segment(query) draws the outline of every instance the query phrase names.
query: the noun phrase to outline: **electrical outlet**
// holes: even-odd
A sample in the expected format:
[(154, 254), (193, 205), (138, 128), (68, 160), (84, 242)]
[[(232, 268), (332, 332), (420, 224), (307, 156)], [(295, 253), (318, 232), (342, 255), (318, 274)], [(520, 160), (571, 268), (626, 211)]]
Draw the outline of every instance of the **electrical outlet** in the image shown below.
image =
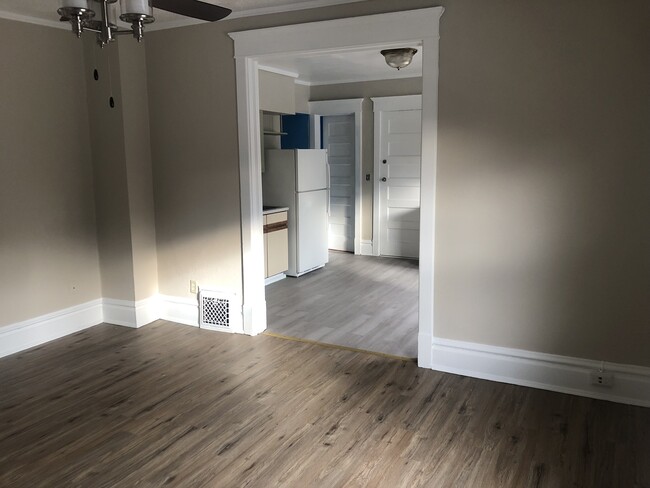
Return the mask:
[(190, 280), (190, 293), (197, 293), (197, 285), (196, 281), (192, 280)]
[(593, 385), (609, 387), (612, 387), (614, 382), (614, 374), (611, 372), (596, 370), (590, 372), (591, 384)]

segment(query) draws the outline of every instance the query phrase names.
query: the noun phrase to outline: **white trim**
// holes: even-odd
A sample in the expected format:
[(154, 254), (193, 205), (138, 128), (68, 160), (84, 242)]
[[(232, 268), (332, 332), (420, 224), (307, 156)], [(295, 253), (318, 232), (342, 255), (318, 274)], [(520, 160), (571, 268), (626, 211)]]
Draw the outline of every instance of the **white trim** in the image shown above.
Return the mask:
[[(293, 78), (297, 78), (300, 76), (297, 73), (282, 69), (264, 65), (258, 65), (258, 69), (264, 71), (285, 76)], [(300, 80), (295, 80), (296, 84)]]
[(198, 298), (189, 298), (164, 295), (158, 295), (159, 311), (159, 315), (161, 319), (186, 325), (199, 327), (199, 311)]
[(323, 116), (334, 115), (342, 115), (356, 113), (361, 113), (362, 109), (363, 98), (356, 98), (352, 99), (344, 99), (320, 101), (308, 101), (310, 114), (315, 114)]
[(91, 301), (6, 326), (0, 328), (0, 357), (2, 357), (22, 351), (102, 323), (103, 319), (102, 310), (102, 298)]
[(430, 345), (435, 334), (434, 317), (434, 262), (436, 209), (438, 134), (438, 91), (439, 69), (439, 37), (424, 38), (423, 45), (423, 56), (431, 57), (430, 62), (423, 62), (423, 82), (421, 106), (422, 124), (420, 214), (419, 278), (419, 292), (418, 313), (420, 325), (419, 329), (418, 346), (418, 364), (423, 367), (431, 364)]
[(243, 302), (243, 329), (246, 334), (255, 335), (266, 330), (266, 308), (264, 284), (264, 241), (263, 236), (261, 148), (259, 143), (260, 131), (258, 62), (251, 58), (238, 58), (236, 64), (238, 121), (241, 216)]
[[(71, 27), (70, 23), (40, 18), (32, 16), (19, 14), (0, 9), (0, 18), (14, 21), (34, 24), (44, 26), (60, 29), (69, 30), (71, 31)], [(53, 3), (53, 16), (57, 16), (56, 11), (56, 7)]]
[[(259, 137), (259, 101), (257, 60), (276, 54), (318, 52), (336, 52), (340, 53), (364, 47), (388, 46), (392, 43), (410, 45), (421, 41), (423, 48), (423, 87), (422, 100), (423, 136), (422, 155), (422, 192), (428, 194), (421, 205), (421, 235), (419, 305), (419, 337), (432, 337), (434, 328), (432, 311), (433, 291), (433, 260), (435, 217), (435, 178), (437, 155), (437, 120), (439, 37), (439, 22), (445, 7), (434, 7), (398, 12), (229, 33), (234, 42), (237, 91), (241, 213), (244, 315), (244, 333), (255, 334), (266, 329), (266, 309), (264, 297), (264, 275), (262, 235), (261, 160)], [(431, 348), (431, 342), (417, 346), (423, 351)], [(432, 239), (423, 246), (423, 239)]]
[(372, 76), (364, 76), (362, 75), (353, 77), (327, 81), (310, 81), (300, 80), (304, 83), (310, 86), (322, 86), (344, 84), (359, 83), (377, 81), (388, 81), (412, 79), (417, 78), (421, 78), (422, 75), (418, 73), (413, 75), (405, 76), (401, 74), (392, 75), (383, 75), (382, 77)]
[[(378, 81), (389, 81), (421, 78), (421, 73), (409, 76), (395, 75), (383, 76), (379, 78), (376, 76), (363, 76), (363, 75), (354, 77), (325, 81), (313, 81), (305, 80), (298, 78), (294, 83), (311, 87), (316, 86), (322, 86), (346, 84), (360, 83)], [(278, 68), (271, 68), (280, 71), (282, 71)], [(294, 74), (296, 73), (288, 71), (285, 72)]]
[(135, 302), (131, 301), (106, 298), (103, 299), (103, 310), (104, 322), (133, 328), (139, 328), (152, 322), (159, 319), (159, 308), (158, 295)]
[[(382, 141), (382, 133), (381, 129), (382, 121), (382, 113), (386, 111), (417, 110), (422, 110), (422, 95), (407, 95), (403, 96), (375, 97), (370, 98), (373, 104), (374, 133), (373, 182), (373, 229), (374, 255), (379, 257), (381, 253), (380, 226), (380, 193), (379, 176), (381, 172), (380, 164)], [(421, 195), (424, 190), (423, 186), (424, 182), (421, 179)], [(424, 225), (422, 215), (420, 225)], [(422, 239), (419, 246), (422, 250)], [(427, 335), (432, 337), (432, 333)]]
[[(439, 39), (439, 19), (444, 10), (443, 6), (428, 8), (330, 20), (235, 32), (227, 34), (235, 41), (235, 58), (260, 57), (271, 55), (283, 55), (289, 53), (336, 53), (376, 47), (387, 48), (400, 45), (415, 45), (427, 38)], [(437, 57), (437, 48), (434, 53), (423, 52), (423, 59), (431, 60), (429, 56)]]
[(124, 300), (105, 298), (103, 300), (103, 312), (104, 322), (109, 324), (135, 328), (137, 328), (137, 325), (135, 309), (135, 302)]
[(489, 380), (628, 404), (650, 407), (650, 368), (605, 362), (605, 370), (614, 373), (614, 383), (612, 387), (595, 386), (590, 383), (590, 372), (599, 369), (602, 363), (597, 361), (501, 347), (438, 338), (434, 338), (431, 352), (427, 355), (432, 358), (431, 367), (435, 370)]
[(354, 242), (354, 254), (359, 255), (361, 252), (362, 185), (362, 110), (363, 98), (357, 98), (353, 99), (348, 99), (321, 101), (310, 101), (309, 106), (310, 114), (325, 116), (329, 116), (353, 114), (355, 123), (355, 219)]
[(288, 276), (284, 273), (278, 273), (278, 274), (265, 278), (265, 286), (275, 283), (282, 280), (286, 278)]
[(373, 248), (373, 241), (369, 240), (361, 240), (360, 253), (362, 255), (368, 256), (372, 256), (374, 255)]
[(415, 110), (420, 110), (422, 107), (422, 95), (417, 94), (415, 95), (392, 96), (386, 97), (371, 97), (373, 104), (373, 112), (388, 111)]

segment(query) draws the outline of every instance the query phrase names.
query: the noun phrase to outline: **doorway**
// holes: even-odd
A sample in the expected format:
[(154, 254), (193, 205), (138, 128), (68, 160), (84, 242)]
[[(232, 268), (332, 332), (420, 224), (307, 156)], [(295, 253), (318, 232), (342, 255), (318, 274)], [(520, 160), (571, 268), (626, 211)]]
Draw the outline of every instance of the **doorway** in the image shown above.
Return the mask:
[(328, 243), (329, 249), (354, 253), (355, 225), (355, 196), (356, 190), (355, 173), (355, 141), (354, 114), (325, 116), (321, 118), (322, 138), (322, 148), (327, 150), (330, 176), (329, 181), (329, 224)]
[(243, 311), (244, 333), (255, 335), (266, 329), (266, 308), (263, 272), (263, 248), (261, 171), (258, 80), (257, 65), (260, 59), (289, 52), (345, 52), (355, 47), (382, 49), (420, 42), (426, 55), (423, 65), (422, 124), (422, 160), (421, 179), (422, 183), (420, 245), (418, 362), (420, 366), (431, 367), (433, 363), (433, 256), (435, 229), (434, 220), (436, 156), (437, 150), (437, 87), (439, 20), (444, 10), (441, 6), (424, 9), (250, 31), (229, 34), (235, 41), (237, 83), (240, 177), (243, 280)]

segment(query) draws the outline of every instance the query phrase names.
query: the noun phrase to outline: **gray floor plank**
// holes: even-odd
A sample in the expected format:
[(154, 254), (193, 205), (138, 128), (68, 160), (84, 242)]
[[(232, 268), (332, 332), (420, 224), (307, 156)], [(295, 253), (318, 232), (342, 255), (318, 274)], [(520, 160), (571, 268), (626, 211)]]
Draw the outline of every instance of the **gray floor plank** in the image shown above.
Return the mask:
[(417, 356), (418, 312), (418, 262), (413, 260), (366, 256), (357, 256), (347, 253), (330, 251), (330, 261), (324, 268), (298, 278), (288, 278), (266, 287), (268, 330), (277, 334), (412, 358)]

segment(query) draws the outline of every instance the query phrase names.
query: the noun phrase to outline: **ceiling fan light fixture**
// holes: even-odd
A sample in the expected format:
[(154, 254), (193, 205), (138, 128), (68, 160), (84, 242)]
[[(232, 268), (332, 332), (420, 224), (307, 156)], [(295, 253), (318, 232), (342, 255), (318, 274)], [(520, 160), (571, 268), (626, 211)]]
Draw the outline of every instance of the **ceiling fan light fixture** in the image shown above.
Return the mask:
[[(164, 10), (177, 14), (208, 21), (218, 21), (231, 13), (231, 9), (198, 0), (119, 0), (120, 21), (132, 24), (130, 31), (117, 26), (117, 0), (59, 0), (58, 12), (62, 21), (71, 22), (73, 32), (79, 39), (84, 31), (96, 32), (98, 42), (102, 47), (115, 40), (117, 36), (131, 34), (140, 42), (144, 36), (144, 25), (154, 22), (153, 8)], [(95, 21), (95, 11), (99, 12)]]
[(144, 36), (144, 24), (146, 24), (154, 22), (153, 9), (151, 0), (120, 0), (121, 12), (120, 19), (125, 22), (131, 23), (132, 27), (133, 37), (139, 42), (141, 42)]
[(381, 53), (384, 57), (387, 65), (398, 70), (406, 67), (411, 64), (413, 57), (417, 52), (417, 49), (413, 48), (396, 48), (394, 49), (390, 49), (382, 50)]
[(79, 39), (83, 31), (84, 22), (90, 20), (95, 16), (95, 12), (89, 7), (89, 0), (60, 0), (57, 12), (60, 16), (60, 21), (68, 21), (71, 23), (73, 32)]

